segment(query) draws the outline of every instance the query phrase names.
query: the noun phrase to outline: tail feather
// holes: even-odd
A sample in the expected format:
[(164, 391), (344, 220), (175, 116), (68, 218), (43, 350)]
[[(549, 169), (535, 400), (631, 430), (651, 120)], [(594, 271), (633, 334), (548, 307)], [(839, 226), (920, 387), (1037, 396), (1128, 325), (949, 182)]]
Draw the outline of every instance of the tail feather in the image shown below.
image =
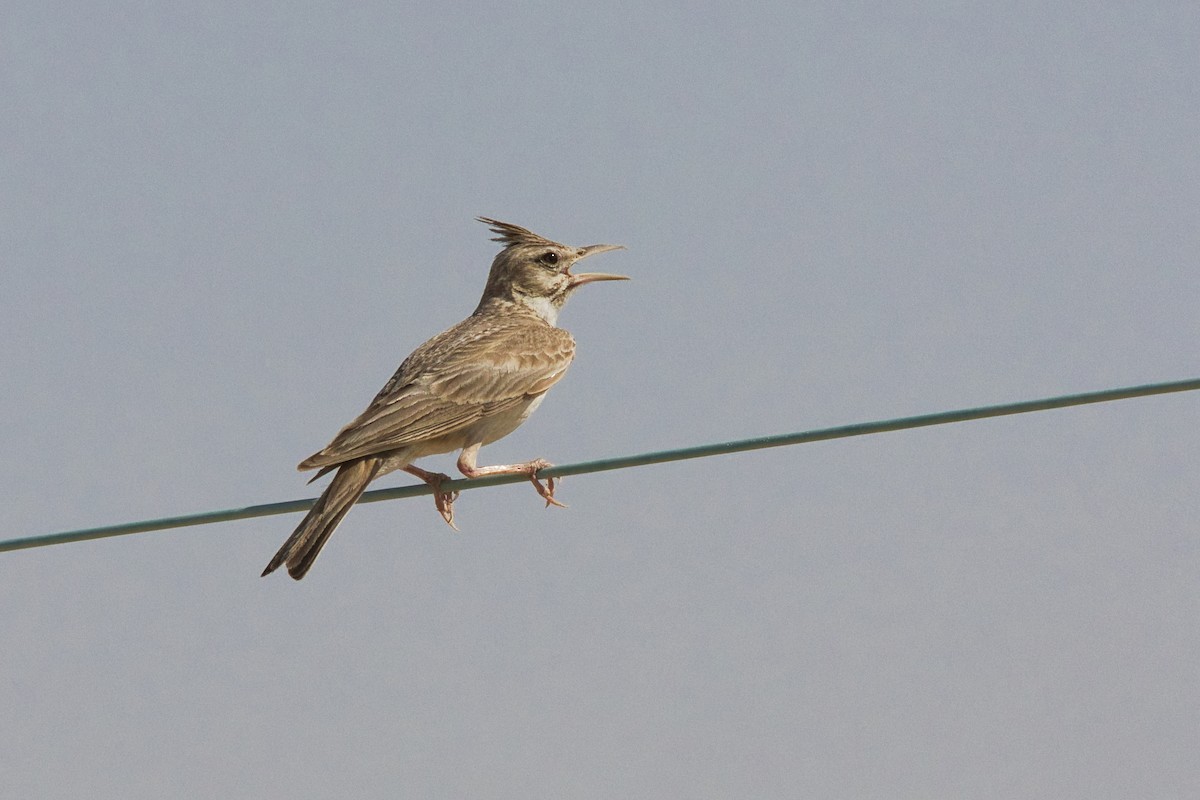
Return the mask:
[(261, 575), (266, 576), (286, 563), (289, 575), (299, 581), (307, 573), (326, 542), (349, 510), (359, 499), (370, 482), (377, 476), (383, 460), (376, 458), (363, 458), (340, 466), (335, 476), (310, 511), (271, 560)]

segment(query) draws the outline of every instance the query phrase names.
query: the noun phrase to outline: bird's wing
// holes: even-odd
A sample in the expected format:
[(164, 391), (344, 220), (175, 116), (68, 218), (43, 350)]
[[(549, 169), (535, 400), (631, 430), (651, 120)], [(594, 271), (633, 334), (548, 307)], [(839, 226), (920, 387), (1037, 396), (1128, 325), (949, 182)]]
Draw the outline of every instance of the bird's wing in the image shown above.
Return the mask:
[(552, 327), (535, 337), (513, 336), (488, 336), (462, 337), (446, 342), (436, 337), (413, 354), (363, 413), (343, 429), (327, 447), (300, 464), (300, 470), (328, 466), (458, 432), (483, 418), (545, 392), (564, 375), (574, 356), (574, 341), (566, 331)]

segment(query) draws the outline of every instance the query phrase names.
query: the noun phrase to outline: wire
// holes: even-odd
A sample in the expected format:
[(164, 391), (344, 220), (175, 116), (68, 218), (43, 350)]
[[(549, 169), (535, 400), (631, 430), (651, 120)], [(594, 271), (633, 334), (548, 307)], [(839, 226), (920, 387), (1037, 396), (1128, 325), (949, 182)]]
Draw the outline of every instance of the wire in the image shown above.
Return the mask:
[[(538, 477), (562, 477), (762, 449), (917, 428), (1170, 393), (1200, 390), (1199, 378), (952, 411), (762, 437), (555, 466), (541, 470)], [(303, 499), (174, 517), (5, 540), (0, 542), (0, 552), (266, 516), (305, 511), (313, 506), (315, 499)], [(443, 483), (444, 491), (461, 491), (527, 481), (524, 475), (502, 475), (468, 480), (462, 479)], [(427, 484), (406, 486), (365, 492), (359, 502), (364, 503), (412, 497), (433, 493)]]

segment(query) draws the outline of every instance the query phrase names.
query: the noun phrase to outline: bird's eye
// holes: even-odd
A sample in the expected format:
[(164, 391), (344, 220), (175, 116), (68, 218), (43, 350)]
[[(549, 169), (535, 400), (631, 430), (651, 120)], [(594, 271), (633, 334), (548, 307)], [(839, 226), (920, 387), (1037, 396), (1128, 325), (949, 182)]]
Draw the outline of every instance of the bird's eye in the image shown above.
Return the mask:
[(549, 266), (555, 266), (559, 260), (559, 256), (556, 252), (548, 251), (539, 256), (539, 261), (543, 264)]

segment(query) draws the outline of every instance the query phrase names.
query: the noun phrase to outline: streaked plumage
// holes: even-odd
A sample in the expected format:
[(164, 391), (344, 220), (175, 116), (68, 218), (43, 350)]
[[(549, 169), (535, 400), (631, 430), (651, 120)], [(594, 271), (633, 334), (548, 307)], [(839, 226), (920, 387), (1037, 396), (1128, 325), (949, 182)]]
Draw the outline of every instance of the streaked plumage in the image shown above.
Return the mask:
[(342, 429), (328, 446), (300, 463), (299, 470), (319, 468), (316, 478), (337, 469), (330, 485), (263, 572), (265, 576), (286, 562), (291, 577), (302, 578), (337, 525), (373, 479), (401, 468), (434, 486), (436, 504), (444, 519), (453, 526), (452, 495), (440, 491), (440, 482), (449, 477), (416, 468), (411, 462), (424, 456), (462, 450), (457, 467), (466, 476), (526, 473), (548, 505), (553, 502), (553, 481), (544, 486), (534, 477), (537, 470), (549, 465), (540, 459), (522, 464), (476, 467), (477, 449), (512, 432), (536, 409), (551, 386), (564, 376), (574, 356), (575, 342), (569, 333), (555, 326), (558, 312), (575, 288), (592, 281), (626, 279), (602, 273), (570, 274), (570, 266), (589, 255), (619, 248), (607, 244), (572, 249), (520, 227), (482, 217), (504, 246), (493, 262), (482, 298), (473, 315), (421, 345), (409, 356), (361, 415)]

